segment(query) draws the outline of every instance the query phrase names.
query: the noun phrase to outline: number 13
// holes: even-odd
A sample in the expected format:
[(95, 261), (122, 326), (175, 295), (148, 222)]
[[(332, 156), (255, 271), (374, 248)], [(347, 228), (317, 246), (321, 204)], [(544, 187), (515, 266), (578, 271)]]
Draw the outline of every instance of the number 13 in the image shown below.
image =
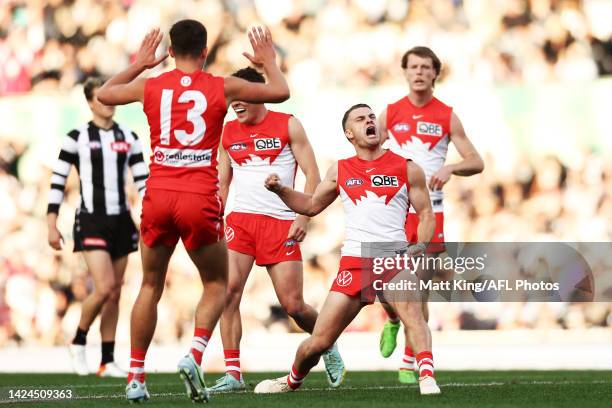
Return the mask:
[[(203, 140), (206, 130), (206, 124), (202, 116), (207, 108), (207, 102), (206, 98), (202, 92), (194, 90), (186, 90), (178, 97), (178, 103), (183, 103), (194, 102), (193, 107), (187, 110), (187, 120), (193, 124), (193, 131), (189, 133), (182, 129), (174, 130), (174, 135), (178, 142), (185, 146), (192, 146), (198, 144)], [(174, 90), (168, 89), (163, 89), (161, 97), (160, 116), (160, 140), (162, 145), (170, 145), (171, 116), (171, 108)]]

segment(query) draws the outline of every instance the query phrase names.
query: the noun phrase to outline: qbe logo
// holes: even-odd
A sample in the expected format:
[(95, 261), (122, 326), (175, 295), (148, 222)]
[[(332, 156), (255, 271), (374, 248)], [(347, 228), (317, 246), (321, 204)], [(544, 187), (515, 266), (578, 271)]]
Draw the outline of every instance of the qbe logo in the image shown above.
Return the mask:
[(398, 181), (397, 176), (380, 175), (372, 175), (371, 178), (371, 183), (373, 187), (398, 187), (399, 185)]
[(347, 270), (343, 270), (338, 273), (337, 277), (336, 282), (338, 286), (343, 287), (349, 286), (352, 282), (353, 278), (351, 272)]
[(279, 138), (258, 138), (260, 139), (255, 139), (255, 151), (270, 150), (280, 149), (281, 147), (281, 142)]
[(417, 122), (417, 134), (430, 136), (434, 136), (441, 137), (442, 135), (442, 126), (438, 124), (427, 122)]

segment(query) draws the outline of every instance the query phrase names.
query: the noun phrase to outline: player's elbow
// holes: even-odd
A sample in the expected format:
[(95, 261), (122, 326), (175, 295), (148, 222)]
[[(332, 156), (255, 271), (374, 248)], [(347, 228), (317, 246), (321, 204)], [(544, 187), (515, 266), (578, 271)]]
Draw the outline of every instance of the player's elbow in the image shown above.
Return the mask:
[(319, 208), (319, 207), (315, 205), (312, 205), (308, 207), (303, 210), (305, 211), (299, 212), (302, 216), (303, 215), (310, 217), (313, 217), (319, 214), (323, 209), (324, 208)]
[(112, 105), (113, 103), (112, 94), (109, 89), (102, 86), (97, 92), (96, 96), (100, 103), (104, 104), (105, 105)]
[(290, 95), (290, 91), (287, 85), (284, 85), (275, 90), (271, 96), (272, 100), (270, 101), (273, 103), (280, 103), (285, 101), (289, 99)]
[(476, 172), (473, 174), (478, 174), (483, 172), (485, 167), (484, 162), (480, 156), (477, 156), (475, 162), (474, 171)]

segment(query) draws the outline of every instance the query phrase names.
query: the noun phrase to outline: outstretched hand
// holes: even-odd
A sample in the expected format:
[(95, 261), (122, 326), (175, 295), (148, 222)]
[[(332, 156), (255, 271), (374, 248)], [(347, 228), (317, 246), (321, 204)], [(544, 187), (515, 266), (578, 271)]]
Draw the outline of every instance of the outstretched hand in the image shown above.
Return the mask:
[(276, 64), (276, 54), (272, 40), (270, 30), (266, 27), (257, 26), (250, 29), (248, 35), (253, 51), (253, 55), (246, 52), (242, 53), (255, 67), (262, 67), (267, 64)]
[(147, 69), (155, 67), (168, 57), (168, 53), (156, 58), (155, 55), (156, 51), (163, 37), (163, 33), (157, 28), (152, 30), (145, 36), (135, 57), (135, 63), (141, 65)]
[(279, 193), (283, 187), (282, 183), (278, 174), (273, 173), (268, 176), (265, 181), (265, 187), (270, 191), (275, 193)]

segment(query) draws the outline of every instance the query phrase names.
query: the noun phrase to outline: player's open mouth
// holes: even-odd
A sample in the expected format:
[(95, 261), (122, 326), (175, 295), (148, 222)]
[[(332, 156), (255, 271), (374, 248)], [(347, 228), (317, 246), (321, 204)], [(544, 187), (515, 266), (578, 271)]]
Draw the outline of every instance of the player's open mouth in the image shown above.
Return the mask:
[(246, 108), (244, 106), (240, 105), (235, 105), (237, 106), (233, 106), (233, 108), (236, 114), (240, 114), (246, 112)]
[(369, 126), (366, 130), (366, 135), (370, 136), (371, 135), (376, 135), (376, 130), (375, 126)]

